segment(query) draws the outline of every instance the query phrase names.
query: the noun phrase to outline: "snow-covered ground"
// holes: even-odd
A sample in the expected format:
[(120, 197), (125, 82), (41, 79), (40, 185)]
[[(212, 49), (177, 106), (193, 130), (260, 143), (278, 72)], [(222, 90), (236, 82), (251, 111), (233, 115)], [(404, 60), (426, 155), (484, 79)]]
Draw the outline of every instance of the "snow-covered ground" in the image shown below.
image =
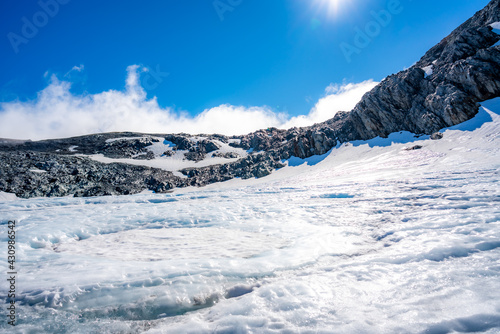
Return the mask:
[[(434, 141), (405, 134), (394, 134), (390, 138), (346, 144), (332, 150), (329, 154), (304, 161), (291, 159), (289, 166), (259, 180), (234, 180), (198, 189), (182, 189), (170, 194), (145, 194), (117, 197), (41, 199), (19, 200), (0, 193), (0, 216), (5, 224), (7, 219), (17, 219), (18, 256), (17, 307), (19, 323), (14, 332), (26, 333), (415, 333), (500, 332), (500, 115), (483, 109), (474, 120), (444, 131), (444, 139)], [(6, 275), (6, 225), (1, 226), (0, 272)], [(0, 322), (0, 330), (13, 332), (5, 319)], [(6, 301), (6, 284), (1, 284), (0, 296)], [(405, 150), (418, 145), (421, 149)]]
[[(123, 158), (119, 159), (109, 158), (102, 155), (103, 154), (88, 155), (76, 154), (81, 156), (85, 156), (97, 161), (104, 163), (114, 163), (118, 162), (122, 163), (152, 167), (174, 172), (174, 175), (185, 177), (179, 170), (194, 167), (202, 167), (233, 162), (247, 156), (249, 152), (239, 148), (230, 147), (229, 143), (224, 143), (218, 140), (211, 140), (220, 148), (212, 152), (208, 153), (204, 159), (198, 162), (187, 160), (184, 155), (190, 151), (184, 150), (173, 150), (175, 144), (165, 140), (164, 138), (147, 136), (148, 137), (160, 140), (145, 148), (147, 150), (154, 153), (155, 158), (150, 160), (139, 160)], [(143, 137), (128, 137), (124, 138), (107, 139), (107, 143), (121, 140), (126, 140), (139, 139)], [(225, 158), (212, 155), (231, 153), (237, 154), (238, 158)], [(194, 137), (190, 139), (195, 143), (204, 139), (203, 137)], [(169, 157), (164, 154), (167, 151), (173, 151)], [(70, 149), (75, 148), (73, 145)], [(234, 143), (234, 140), (229, 141)]]

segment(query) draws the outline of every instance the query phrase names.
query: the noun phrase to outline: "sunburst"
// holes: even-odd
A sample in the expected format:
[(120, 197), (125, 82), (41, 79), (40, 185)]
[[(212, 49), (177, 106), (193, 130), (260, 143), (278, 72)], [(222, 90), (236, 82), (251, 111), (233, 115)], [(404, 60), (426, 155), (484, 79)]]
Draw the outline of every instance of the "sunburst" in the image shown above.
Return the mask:
[(321, 7), (325, 8), (326, 6), (328, 13), (329, 14), (338, 14), (343, 4), (350, 0), (316, 0), (320, 2), (321, 6)]

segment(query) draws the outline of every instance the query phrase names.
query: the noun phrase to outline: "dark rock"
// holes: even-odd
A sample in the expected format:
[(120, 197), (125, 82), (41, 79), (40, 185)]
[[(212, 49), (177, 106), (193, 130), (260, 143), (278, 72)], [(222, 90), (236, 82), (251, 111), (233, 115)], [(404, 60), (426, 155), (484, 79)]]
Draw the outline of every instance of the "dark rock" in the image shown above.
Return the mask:
[[(169, 172), (153, 168), (119, 163), (104, 164), (87, 158), (78, 156), (58, 155), (52, 153), (30, 152), (30, 159), (26, 159), (24, 152), (0, 152), (0, 190), (13, 193), (22, 198), (64, 196), (72, 195), (77, 197), (82, 196), (90, 196), (135, 194), (147, 189), (160, 192), (166, 191), (175, 186), (185, 186), (183, 180)], [(30, 172), (36, 168), (42, 172)]]
[(228, 152), (224, 153), (218, 152), (219, 153), (214, 153), (213, 152), (212, 157), (217, 157), (229, 159), (235, 158), (239, 158), (241, 156), (235, 152)]
[(198, 145), (202, 151), (207, 152), (205, 153), (210, 153), (219, 149), (220, 148), (218, 145), (211, 141), (207, 140), (203, 140), (199, 142)]
[(187, 160), (193, 161), (197, 162), (205, 159), (206, 155), (205, 153), (197, 150), (196, 151), (185, 153), (184, 155)]
[(442, 135), (444, 134), (440, 132), (436, 132), (432, 134), (430, 138), (430, 139), (434, 140), (438, 140), (442, 139), (444, 135)]
[(179, 150), (190, 150), (194, 147), (196, 146), (193, 141), (189, 140), (190, 135), (184, 135), (180, 134), (182, 135), (166, 135), (164, 139), (176, 145), (176, 149)]
[(406, 148), (404, 149), (407, 151), (418, 150), (423, 148), (423, 146), (419, 145), (414, 145), (414, 146)]
[(153, 152), (149, 151), (147, 153), (141, 154), (137, 156), (133, 157), (133, 159), (138, 160), (151, 160), (155, 158), (155, 156)]
[(270, 167), (263, 165), (258, 165), (253, 174), (258, 178), (264, 177), (271, 174), (272, 171)]
[(145, 153), (143, 157), (137, 159), (148, 159), (148, 153), (153, 153), (144, 149), (148, 146), (151, 146), (155, 142), (159, 140), (150, 138), (143, 137), (138, 139), (122, 139), (110, 142), (105, 143), (102, 147), (99, 148), (99, 152), (105, 156), (111, 158), (134, 158), (138, 157), (141, 153)]

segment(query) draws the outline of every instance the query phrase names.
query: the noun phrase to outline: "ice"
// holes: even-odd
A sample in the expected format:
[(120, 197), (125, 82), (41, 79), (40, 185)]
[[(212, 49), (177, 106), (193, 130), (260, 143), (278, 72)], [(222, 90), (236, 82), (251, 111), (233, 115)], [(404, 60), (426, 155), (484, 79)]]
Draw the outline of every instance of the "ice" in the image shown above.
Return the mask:
[(0, 191), (0, 202), (3, 201), (13, 201), (17, 199), (17, 196), (15, 194), (9, 193), (4, 192)]
[(421, 69), (425, 71), (425, 77), (431, 76), (433, 73), (433, 65), (428, 65), (430, 66), (427, 66)]
[(35, 173), (45, 173), (48, 171), (37, 169), (38, 168), (35, 168), (28, 170)]
[(54, 251), (105, 257), (122, 261), (153, 261), (187, 259), (247, 258), (260, 254), (266, 250), (270, 250), (276, 247), (284, 247), (286, 242), (277, 238), (269, 237), (262, 233), (255, 233), (221, 228), (205, 227), (203, 228), (187, 228), (131, 230), (85, 238), (79, 237), (80, 242), (67, 243), (54, 247)]
[[(339, 145), (324, 156), (301, 160), (293, 157), (286, 166), (261, 179), (243, 180), (237, 179), (200, 188), (179, 189), (169, 194), (145, 193), (120, 197), (19, 199), (0, 192), (0, 216), (17, 221), (17, 264), (19, 268), (17, 310), (20, 322), (15, 329), (21, 333), (398, 333), (500, 332), (500, 144), (500, 115), (483, 108), (475, 118), (458, 126), (443, 130), (443, 139), (435, 140), (403, 132), (388, 137)], [(2, 258), (6, 259), (6, 228), (0, 234)], [(7, 273), (7, 262), (0, 260), (0, 270)], [(0, 325), (0, 332), (10, 330), (4, 320)], [(415, 145), (423, 146), (418, 150), (404, 150)], [(488, 101), (487, 108), (494, 108), (496, 101)], [(1, 285), (0, 295), (6, 296), (5, 285)]]
[(494, 29), (499, 30), (500, 30), (500, 22), (495, 22), (489, 25)]

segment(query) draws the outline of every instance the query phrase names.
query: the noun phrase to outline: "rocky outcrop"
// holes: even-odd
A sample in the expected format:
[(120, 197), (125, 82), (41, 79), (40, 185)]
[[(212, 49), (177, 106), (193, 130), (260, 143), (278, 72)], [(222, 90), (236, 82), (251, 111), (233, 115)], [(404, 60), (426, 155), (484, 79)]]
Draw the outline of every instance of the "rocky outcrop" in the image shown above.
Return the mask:
[(187, 160), (196, 161), (200, 161), (204, 159), (205, 159), (207, 153), (210, 153), (215, 151), (219, 149), (219, 146), (213, 142), (209, 140), (203, 139), (202, 141), (196, 142), (190, 146), (189, 151), (189, 152), (184, 154)]
[[(480, 102), (500, 96), (500, 46), (496, 45), (500, 38), (489, 25), (500, 21), (500, 0), (494, 0), (430, 50), (411, 68), (388, 77), (362, 98), (351, 112), (338, 112), (331, 120), (308, 127), (283, 130), (272, 128), (257, 131), (248, 135), (228, 137), (220, 135), (154, 134), (148, 135), (132, 133), (111, 133), (37, 142), (0, 140), (0, 190), (14, 193), (21, 197), (46, 196), (87, 196), (136, 193), (146, 189), (164, 193), (176, 187), (201, 186), (238, 177), (244, 178), (263, 177), (284, 166), (282, 161), (294, 156), (301, 158), (324, 154), (340, 143), (356, 140), (367, 140), (378, 136), (385, 137), (394, 132), (407, 131), (417, 134), (434, 134), (432, 139), (439, 139), (438, 130), (461, 123), (474, 117), (478, 111)], [(88, 159), (84, 155), (101, 154), (109, 158), (154, 159), (154, 154), (147, 148), (159, 141), (158, 136), (173, 145), (172, 150), (165, 151), (163, 157), (174, 156), (177, 151), (183, 151), (185, 159), (196, 162), (212, 157), (234, 158), (240, 156), (234, 152), (218, 152), (219, 142), (249, 152), (238, 160), (223, 164), (179, 170), (185, 177), (176, 177), (173, 173), (148, 167), (123, 164), (104, 164)]]
[[(114, 140), (106, 143), (102, 146), (97, 148), (97, 152), (107, 157), (112, 158), (124, 158), (147, 159), (153, 159), (154, 155), (152, 156), (145, 148), (151, 145), (156, 142), (159, 142), (159, 140), (155, 138), (145, 137), (138, 138), (129, 140), (123, 139)], [(78, 147), (73, 148), (75, 151)]]
[(162, 138), (165, 135), (146, 135), (138, 133), (128, 132), (117, 132), (113, 133), (106, 133), (59, 139), (35, 141), (13, 141), (6, 139), (0, 139), (0, 151), (6, 152), (19, 151), (27, 151), (51, 153), (64, 155), (83, 154), (88, 155), (97, 154), (101, 154), (109, 158), (130, 158), (147, 152), (145, 148), (159, 141), (158, 137)]
[(478, 111), (477, 103), (499, 96), (500, 92), (500, 46), (493, 46), (500, 38), (489, 25), (500, 20), (500, 1), (494, 0), (425, 54), (422, 59), (409, 69), (387, 78), (373, 90), (366, 95), (350, 114), (360, 138), (366, 139), (378, 136), (385, 136), (396, 131), (410, 131), (415, 133), (430, 134), (442, 128), (458, 124), (473, 117)]
[(137, 193), (147, 189), (159, 192), (166, 192), (177, 186), (182, 186), (181, 179), (166, 171), (140, 166), (118, 163), (105, 164), (94, 161), (86, 157), (28, 151), (14, 151), (12, 152), (0, 152), (1, 169), (0, 186), (1, 191), (13, 193), (22, 198), (37, 197), (66, 196), (71, 195), (77, 197), (112, 195), (124, 195)]

